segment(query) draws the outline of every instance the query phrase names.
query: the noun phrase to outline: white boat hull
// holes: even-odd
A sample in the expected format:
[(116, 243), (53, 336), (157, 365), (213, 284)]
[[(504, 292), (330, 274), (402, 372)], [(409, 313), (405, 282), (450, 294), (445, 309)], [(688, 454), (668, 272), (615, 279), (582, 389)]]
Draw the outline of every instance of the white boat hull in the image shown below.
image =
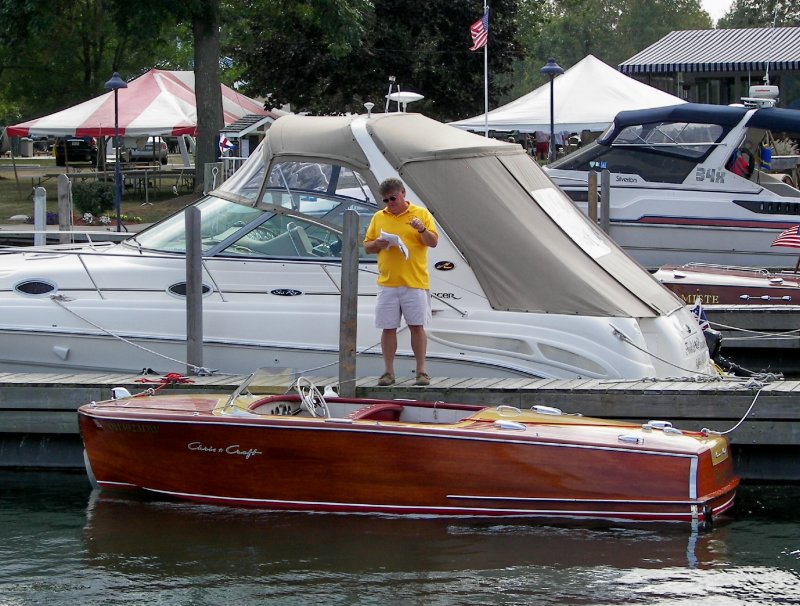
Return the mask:
[[(593, 144), (551, 164), (546, 170), (555, 183), (572, 198), (583, 212), (588, 213), (588, 171), (608, 171), (609, 209), (608, 213), (609, 235), (635, 259), (648, 268), (695, 262), (699, 263), (765, 267), (793, 267), (797, 260), (796, 250), (771, 247), (773, 240), (783, 231), (800, 222), (800, 190), (784, 181), (782, 174), (770, 174), (758, 161), (759, 149), (768, 132), (800, 132), (800, 112), (775, 108), (753, 109), (695, 104), (619, 113), (614, 125)], [(751, 158), (746, 167), (735, 161), (737, 155)], [(598, 176), (599, 197), (602, 192), (602, 176)], [(794, 157), (794, 166), (800, 165), (800, 157)]]
[[(427, 251), (433, 319), (427, 328), (427, 372), (445, 377), (517, 377), (627, 379), (699, 375), (712, 373), (702, 332), (682, 303), (585, 220), (519, 148), (465, 133), (417, 115), (389, 114), (381, 116), (314, 119), (287, 115), (274, 123), (260, 149), (218, 189), (192, 206), (200, 216), (199, 233), (188, 233), (186, 212), (178, 213), (116, 245), (62, 246), (8, 250), (0, 254), (0, 369), (63, 372), (137, 372), (149, 368), (159, 372), (210, 371), (239, 374), (260, 367), (328, 375), (338, 374), (341, 324), (342, 270), (347, 242), (362, 242), (369, 220), (378, 211), (378, 182), (403, 173), (409, 199), (427, 207), (435, 219), (439, 245)], [(356, 370), (358, 376), (382, 375), (381, 331), (373, 325), (377, 270), (376, 257), (357, 249)], [(200, 273), (202, 284), (202, 339), (195, 332), (188, 340), (202, 343), (202, 355), (187, 359), (187, 240), (192, 236), (202, 250)], [(399, 332), (396, 375), (411, 377), (415, 368), (407, 328)], [(411, 245), (419, 235), (410, 227), (402, 236)], [(347, 216), (361, 227), (352, 235)]]

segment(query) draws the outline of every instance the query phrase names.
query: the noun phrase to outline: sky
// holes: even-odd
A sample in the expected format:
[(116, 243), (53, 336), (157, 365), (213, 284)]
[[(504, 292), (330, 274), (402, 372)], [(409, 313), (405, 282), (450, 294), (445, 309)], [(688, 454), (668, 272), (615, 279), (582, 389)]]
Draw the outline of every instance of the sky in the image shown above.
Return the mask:
[(725, 14), (734, 0), (701, 0), (701, 6), (710, 16), (714, 23)]

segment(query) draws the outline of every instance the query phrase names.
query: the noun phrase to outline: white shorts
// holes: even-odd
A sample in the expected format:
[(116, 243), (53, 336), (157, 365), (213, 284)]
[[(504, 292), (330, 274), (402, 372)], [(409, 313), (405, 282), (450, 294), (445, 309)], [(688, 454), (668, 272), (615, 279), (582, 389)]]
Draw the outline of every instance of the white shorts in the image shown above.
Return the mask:
[(401, 324), (401, 314), (408, 326), (427, 326), (432, 318), (430, 294), (428, 290), (408, 287), (387, 287), (379, 286), (376, 303), (375, 314), (375, 327), (383, 329), (399, 328)]

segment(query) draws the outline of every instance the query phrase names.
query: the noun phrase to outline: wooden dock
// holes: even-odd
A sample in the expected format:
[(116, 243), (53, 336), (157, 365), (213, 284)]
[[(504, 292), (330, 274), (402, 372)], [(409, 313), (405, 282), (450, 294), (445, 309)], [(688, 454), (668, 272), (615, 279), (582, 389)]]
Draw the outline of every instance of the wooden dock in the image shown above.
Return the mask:
[[(535, 404), (553, 406), (572, 413), (637, 422), (659, 419), (671, 421), (675, 427), (691, 430), (706, 428), (716, 431), (727, 431), (733, 427), (752, 409), (746, 420), (730, 435), (736, 471), (746, 480), (792, 482), (800, 481), (800, 381), (779, 381), (763, 384), (741, 380), (706, 382), (680, 381), (605, 381), (589, 379), (557, 380), (454, 378), (433, 378), (430, 386), (416, 387), (410, 378), (391, 387), (377, 387), (377, 376), (357, 380), (356, 394), (361, 397), (398, 398), (470, 403), (502, 404), (525, 408)], [(52, 374), (0, 374), (0, 467), (83, 469), (83, 462), (76, 410), (81, 404), (109, 398), (113, 387), (122, 386), (134, 394), (163, 384), (164, 377), (105, 374), (58, 375)], [(245, 376), (189, 377), (188, 382), (163, 385), (160, 391), (231, 393)], [(275, 385), (261, 388), (263, 392), (284, 393), (290, 388), (286, 375), (276, 375)], [(338, 382), (336, 377), (310, 377), (320, 387)]]
[(800, 305), (739, 305), (737, 306), (708, 306), (705, 311), (712, 326), (722, 332), (723, 340), (722, 351), (723, 355), (745, 368), (757, 371), (766, 370), (797, 376), (798, 368), (798, 349), (800, 349)]

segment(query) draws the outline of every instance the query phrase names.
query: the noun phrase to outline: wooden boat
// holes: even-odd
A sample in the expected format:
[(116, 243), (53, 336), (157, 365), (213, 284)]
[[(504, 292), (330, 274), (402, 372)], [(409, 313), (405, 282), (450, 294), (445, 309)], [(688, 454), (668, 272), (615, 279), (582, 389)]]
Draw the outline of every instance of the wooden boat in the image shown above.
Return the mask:
[(247, 380), (232, 395), (138, 395), (83, 405), (78, 410), (88, 474), (101, 489), (133, 489), (201, 502), (271, 509), (460, 516), (518, 516), (522, 517), (709, 522), (732, 506), (739, 479), (734, 475), (727, 440), (722, 436), (679, 431), (666, 422), (653, 421), (643, 425), (583, 417), (542, 405), (525, 411), (511, 406), (486, 406), (440, 402), (324, 397), (314, 385), (300, 378), (297, 393), (267, 396), (249, 392)]
[(759, 268), (693, 263), (663, 266), (656, 271), (654, 276), (689, 305), (693, 305), (698, 297), (704, 306), (725, 305), (766, 305), (795, 306), (800, 305), (800, 274), (792, 272), (773, 272)]

